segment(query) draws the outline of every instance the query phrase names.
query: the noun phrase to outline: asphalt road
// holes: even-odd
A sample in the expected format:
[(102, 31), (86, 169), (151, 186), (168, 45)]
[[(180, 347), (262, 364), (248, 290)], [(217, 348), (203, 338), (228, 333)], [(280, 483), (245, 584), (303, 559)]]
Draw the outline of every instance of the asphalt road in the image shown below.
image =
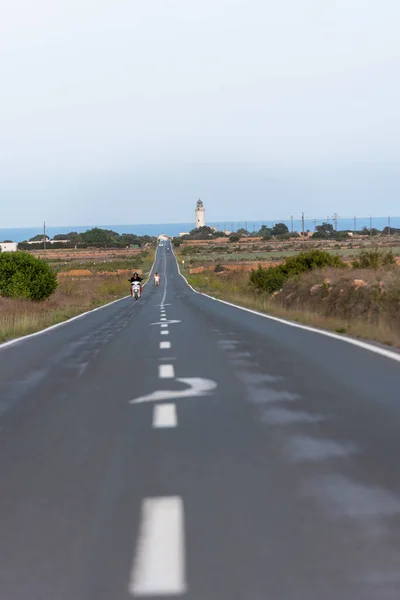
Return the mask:
[(194, 293), (178, 273), (174, 256), (160, 247), (155, 267), (162, 275), (160, 288), (149, 283), (138, 303), (129, 298), (36, 337), (0, 349), (0, 600), (127, 600), (133, 597), (155, 599), (180, 597), (197, 600), (399, 600), (400, 591), (400, 363), (355, 346), (254, 315)]

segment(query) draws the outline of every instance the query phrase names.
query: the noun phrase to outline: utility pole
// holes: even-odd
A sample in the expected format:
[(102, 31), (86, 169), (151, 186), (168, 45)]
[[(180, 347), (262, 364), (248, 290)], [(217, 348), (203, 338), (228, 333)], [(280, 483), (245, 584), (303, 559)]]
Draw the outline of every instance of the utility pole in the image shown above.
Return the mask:
[(370, 235), (372, 238), (372, 217), (370, 214)]
[(314, 232), (316, 232), (316, 228), (317, 220), (315, 219), (313, 220), (314, 226)]
[(43, 238), (44, 248), (44, 253), (46, 256), (46, 224), (44, 221), (44, 234)]
[(354, 216), (354, 234), (356, 234), (357, 228), (357, 218), (358, 217)]
[(304, 218), (304, 212), (302, 212), (302, 236), (304, 241), (304, 231), (305, 227)]
[(390, 237), (391, 233), (391, 219), (389, 215), (388, 220), (388, 234)]
[(338, 216), (336, 212), (333, 217), (333, 219), (335, 226), (335, 231), (337, 231), (338, 223)]
[(294, 228), (294, 216), (292, 215), (290, 216), (291, 222), (291, 231), (293, 234)]

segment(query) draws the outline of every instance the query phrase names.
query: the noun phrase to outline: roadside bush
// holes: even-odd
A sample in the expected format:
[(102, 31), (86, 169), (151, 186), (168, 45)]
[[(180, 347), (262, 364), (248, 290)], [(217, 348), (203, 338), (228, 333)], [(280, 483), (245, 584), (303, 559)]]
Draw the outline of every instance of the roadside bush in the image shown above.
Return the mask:
[(57, 279), (56, 275), (48, 264), (23, 251), (19, 251), (14, 253), (0, 253), (0, 296), (41, 301), (47, 299), (53, 294), (57, 287)]
[(253, 270), (250, 275), (250, 285), (256, 289), (270, 293), (280, 290), (287, 280), (304, 272), (315, 269), (320, 269), (326, 267), (340, 267), (344, 268), (346, 266), (339, 256), (329, 254), (328, 252), (319, 250), (313, 250), (306, 252), (302, 252), (295, 256), (288, 257), (285, 262), (281, 265), (267, 269), (265, 269), (260, 266), (257, 270)]
[(281, 265), (282, 270), (288, 277), (296, 275), (309, 270), (327, 267), (340, 267), (344, 268), (346, 265), (338, 255), (334, 255), (322, 250), (311, 250), (311, 251), (299, 253), (298, 255), (288, 257), (283, 265)]
[(240, 240), (240, 236), (236, 234), (234, 234), (229, 237), (230, 242), (234, 242), (233, 243), (241, 241)]
[(215, 265), (214, 272), (218, 273), (221, 272), (225, 271), (225, 267), (219, 263)]
[(265, 269), (259, 265), (258, 269), (251, 271), (249, 282), (252, 287), (260, 291), (265, 291), (268, 293), (272, 293), (281, 289), (287, 279), (286, 275), (282, 271), (280, 266), (272, 267), (268, 269)]
[(371, 268), (376, 270), (380, 268), (389, 268), (397, 263), (396, 262), (395, 256), (392, 251), (381, 251), (376, 249), (374, 250), (364, 250), (360, 253), (359, 258), (352, 262), (352, 266), (357, 269)]

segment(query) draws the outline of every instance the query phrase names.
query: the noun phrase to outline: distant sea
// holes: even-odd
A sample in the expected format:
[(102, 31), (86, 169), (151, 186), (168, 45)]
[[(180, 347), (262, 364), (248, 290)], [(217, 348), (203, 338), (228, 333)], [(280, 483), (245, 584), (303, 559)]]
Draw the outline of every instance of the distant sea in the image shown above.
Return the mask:
[[(182, 232), (188, 232), (194, 228), (194, 222), (187, 223), (120, 225), (101, 225), (57, 227), (50, 226), (46, 227), (46, 234), (51, 238), (57, 234), (65, 234), (72, 231), (80, 233), (94, 227), (100, 227), (106, 229), (110, 229), (119, 233), (131, 233), (139, 235), (156, 236), (163, 233), (169, 236), (176, 236)], [(229, 221), (207, 222), (207, 225), (215, 227), (219, 230), (227, 230), (234, 231), (240, 228), (245, 228), (251, 232), (259, 230), (262, 225), (271, 226), (278, 222), (284, 222), (290, 230), (292, 226), (291, 220), (283, 220), (255, 221), (250, 220), (246, 221), (234, 222)], [(0, 241), (9, 240), (16, 242), (21, 242), (29, 239), (44, 231), (41, 227), (31, 227), (29, 228), (0, 228)], [(388, 226), (388, 217), (372, 217), (372, 227), (381, 230)], [(354, 230), (354, 219), (338, 219), (338, 230)], [(316, 225), (320, 224), (324, 221), (333, 222), (326, 219), (305, 219), (305, 230), (314, 231)], [(370, 228), (370, 216), (356, 219), (356, 227), (359, 231), (364, 227)], [(400, 217), (391, 217), (391, 227), (400, 228)], [(300, 220), (293, 220), (293, 229), (301, 232), (302, 225)]]

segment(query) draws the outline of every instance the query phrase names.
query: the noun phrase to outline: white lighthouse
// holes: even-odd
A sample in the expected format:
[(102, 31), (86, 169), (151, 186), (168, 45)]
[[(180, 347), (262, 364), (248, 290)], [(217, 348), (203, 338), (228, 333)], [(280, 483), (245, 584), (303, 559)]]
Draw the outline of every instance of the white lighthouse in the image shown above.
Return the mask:
[(195, 217), (196, 229), (198, 229), (205, 226), (205, 211), (203, 203), (199, 198), (196, 205), (195, 213)]

